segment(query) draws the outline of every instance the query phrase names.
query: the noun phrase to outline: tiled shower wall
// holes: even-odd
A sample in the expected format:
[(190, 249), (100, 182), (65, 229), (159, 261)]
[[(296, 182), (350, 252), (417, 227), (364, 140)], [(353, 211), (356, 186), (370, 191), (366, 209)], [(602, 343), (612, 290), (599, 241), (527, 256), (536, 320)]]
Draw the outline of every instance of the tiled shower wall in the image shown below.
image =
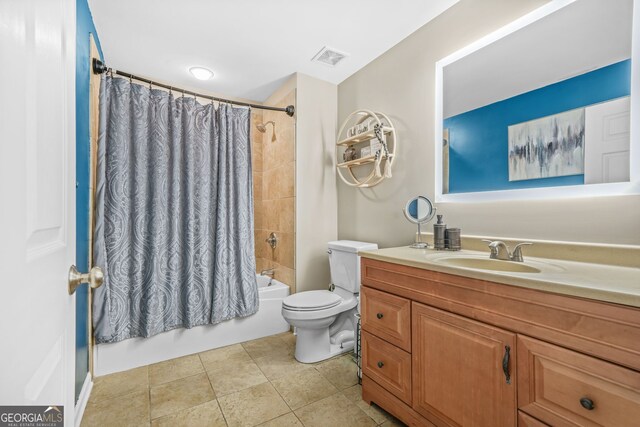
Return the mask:
[[(295, 119), (282, 112), (262, 111), (252, 111), (252, 129), (255, 220), (256, 263), (258, 272), (268, 268), (275, 268), (275, 278), (291, 287), (291, 293), (295, 292), (296, 287), (295, 280)], [(295, 104), (295, 91), (291, 91), (274, 105), (281, 107)], [(272, 141), (273, 125), (268, 125), (266, 133), (259, 132), (255, 127), (256, 123), (264, 123), (274, 120), (276, 140)], [(273, 250), (265, 241), (271, 232), (275, 232), (279, 242)]]

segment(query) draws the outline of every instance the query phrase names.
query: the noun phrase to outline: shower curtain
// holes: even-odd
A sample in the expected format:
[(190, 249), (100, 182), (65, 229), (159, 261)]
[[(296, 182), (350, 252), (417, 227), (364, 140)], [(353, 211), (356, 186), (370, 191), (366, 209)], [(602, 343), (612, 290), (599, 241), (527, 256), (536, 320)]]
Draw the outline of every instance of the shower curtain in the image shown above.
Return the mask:
[(254, 314), (258, 308), (258, 292), (255, 271), (251, 161), (249, 133), (250, 110), (226, 105), (202, 105), (192, 98), (172, 94), (133, 83), (125, 79), (103, 76), (101, 85), (94, 246), (94, 264), (102, 267), (105, 273), (105, 284), (94, 291), (93, 305), (95, 338), (97, 343), (117, 342), (132, 337), (146, 337), (175, 328), (217, 323), (229, 319)]

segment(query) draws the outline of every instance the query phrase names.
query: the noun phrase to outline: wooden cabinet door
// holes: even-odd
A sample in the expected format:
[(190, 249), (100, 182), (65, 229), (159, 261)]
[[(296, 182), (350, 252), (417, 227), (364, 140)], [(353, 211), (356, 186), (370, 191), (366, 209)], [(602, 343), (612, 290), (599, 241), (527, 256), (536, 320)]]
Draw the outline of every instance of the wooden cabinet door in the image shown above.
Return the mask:
[(461, 426), (496, 426), (507, 427), (516, 425), (516, 403), (515, 352), (516, 335), (510, 332), (414, 302), (412, 307), (413, 371), (413, 409), (438, 425)]

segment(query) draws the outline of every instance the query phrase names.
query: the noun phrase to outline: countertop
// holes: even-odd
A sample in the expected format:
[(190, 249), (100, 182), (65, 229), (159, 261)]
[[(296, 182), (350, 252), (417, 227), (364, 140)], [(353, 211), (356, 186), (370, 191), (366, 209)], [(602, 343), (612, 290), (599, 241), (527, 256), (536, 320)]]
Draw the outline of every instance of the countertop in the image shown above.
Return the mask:
[[(490, 259), (488, 250), (483, 252), (470, 250), (452, 251), (436, 251), (432, 249), (415, 249), (405, 246), (399, 247), (359, 252), (361, 257), (398, 264), (521, 287), (631, 306), (640, 308), (640, 268), (632, 267), (554, 259), (530, 257), (524, 255), (524, 264), (537, 268), (541, 272), (533, 273), (488, 270), (455, 266), (444, 264), (446, 258), (460, 257)], [(514, 261), (494, 261), (509, 263)]]

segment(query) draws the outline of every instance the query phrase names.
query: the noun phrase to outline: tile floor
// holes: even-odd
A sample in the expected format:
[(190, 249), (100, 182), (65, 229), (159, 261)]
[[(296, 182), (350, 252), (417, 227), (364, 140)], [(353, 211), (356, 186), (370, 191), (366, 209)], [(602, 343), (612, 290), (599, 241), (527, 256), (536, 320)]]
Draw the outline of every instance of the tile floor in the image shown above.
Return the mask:
[(96, 378), (91, 396), (82, 421), (82, 427), (97, 426), (172, 426), (231, 426), (307, 427), (360, 426), (402, 426), (403, 424), (375, 405), (370, 406), (361, 400), (361, 388), (357, 381), (356, 368), (350, 353), (315, 364), (301, 364), (294, 359), (295, 335), (288, 333), (277, 335), (183, 357), (123, 372)]

